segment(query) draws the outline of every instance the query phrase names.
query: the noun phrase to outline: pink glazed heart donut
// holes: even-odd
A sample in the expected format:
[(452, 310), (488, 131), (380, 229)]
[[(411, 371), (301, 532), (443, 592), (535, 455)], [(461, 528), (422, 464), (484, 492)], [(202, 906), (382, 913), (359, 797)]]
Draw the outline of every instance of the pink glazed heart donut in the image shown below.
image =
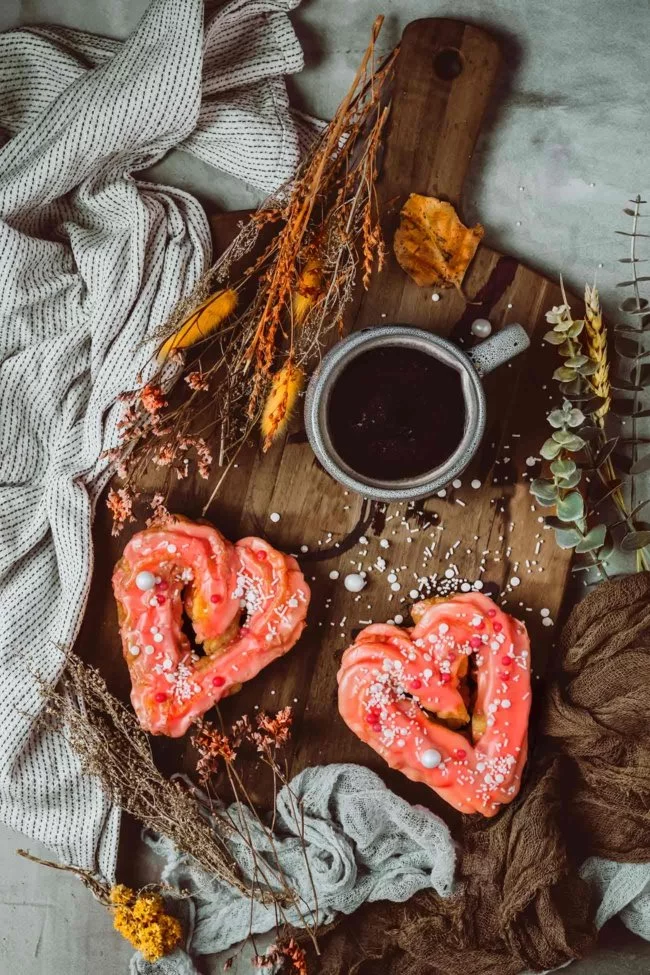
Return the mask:
[[(142, 727), (151, 733), (180, 737), (192, 723), (224, 696), (235, 692), (273, 660), (292, 648), (303, 630), (311, 593), (295, 559), (278, 551), (261, 539), (250, 536), (232, 545), (213, 526), (174, 516), (173, 521), (132, 536), (114, 570), (113, 582), (124, 655), (132, 680), (131, 702)], [(205, 655), (195, 653), (182, 629), (184, 608), (193, 625), (196, 643), (202, 646)]]
[(382, 756), (388, 764), (414, 781), (426, 784), (459, 811), (491, 817), (518, 794), (527, 754), (527, 733), (531, 700), (529, 639), (524, 624), (500, 610), (487, 596), (472, 592), (444, 600), (427, 600), (413, 606), (412, 613), (416, 625), (410, 629), (380, 624), (367, 626), (344, 653), (338, 676), (339, 712), (350, 729)]

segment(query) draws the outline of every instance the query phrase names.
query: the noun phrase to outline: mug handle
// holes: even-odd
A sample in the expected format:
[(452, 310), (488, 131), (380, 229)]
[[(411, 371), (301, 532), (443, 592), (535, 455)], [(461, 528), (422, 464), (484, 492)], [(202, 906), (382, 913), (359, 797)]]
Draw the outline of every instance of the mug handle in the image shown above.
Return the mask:
[(511, 323), (482, 342), (467, 352), (468, 357), (480, 376), (484, 376), (498, 367), (506, 363), (530, 347), (530, 339), (526, 331), (521, 324)]

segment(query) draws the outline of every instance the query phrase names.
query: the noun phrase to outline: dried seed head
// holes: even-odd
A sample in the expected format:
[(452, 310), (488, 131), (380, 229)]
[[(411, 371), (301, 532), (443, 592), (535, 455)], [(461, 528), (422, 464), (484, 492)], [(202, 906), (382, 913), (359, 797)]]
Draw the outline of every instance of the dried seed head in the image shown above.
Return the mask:
[(228, 289), (216, 293), (209, 297), (193, 311), (174, 333), (167, 339), (161, 347), (158, 355), (161, 360), (166, 359), (172, 351), (190, 347), (212, 334), (236, 309), (238, 301), (238, 293), (233, 289)]
[(282, 368), (274, 375), (261, 418), (261, 430), (263, 438), (263, 448), (265, 452), (274, 440), (284, 431), (294, 409), (305, 382), (305, 372), (289, 359)]

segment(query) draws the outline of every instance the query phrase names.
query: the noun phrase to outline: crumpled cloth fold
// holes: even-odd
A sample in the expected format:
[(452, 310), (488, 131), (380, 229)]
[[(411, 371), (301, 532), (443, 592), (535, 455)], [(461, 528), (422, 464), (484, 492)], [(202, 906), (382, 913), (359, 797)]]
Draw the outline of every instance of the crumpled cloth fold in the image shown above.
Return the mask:
[(537, 717), (533, 720), (529, 763), (520, 796), (492, 821), (463, 817), (456, 893), (445, 901), (431, 892), (421, 892), (399, 909), (382, 904), (364, 905), (350, 923), (344, 920), (322, 940), (318, 971), (326, 975), (467, 975), (517, 975), (525, 970), (553, 970), (587, 953), (595, 942), (598, 928), (615, 914), (638, 935), (650, 937), (650, 615), (650, 574), (644, 573), (601, 584), (574, 609), (553, 652), (553, 670), (539, 695)]
[(302, 52), (286, 13), (300, 0), (230, 0), (203, 29), (203, 0), (154, 0), (135, 32), (124, 43), (51, 27), (27, 28), (0, 34), (0, 315), (0, 784), (0, 820), (47, 845), (60, 860), (113, 877), (120, 816), (59, 734), (34, 728), (43, 701), (36, 678), (55, 683), (65, 660), (61, 649), (73, 645), (87, 600), (93, 566), (91, 527), (94, 508), (109, 473), (103, 451), (115, 444), (120, 392), (133, 389), (152, 352), (147, 341), (180, 298), (188, 294), (211, 261), (211, 239), (205, 212), (189, 194), (133, 177), (176, 145), (266, 190), (274, 190), (290, 176), (299, 159), (303, 125), (290, 115), (283, 74), (302, 68)]
[[(364, 902), (382, 901), (403, 902), (422, 889), (434, 890), (443, 899), (452, 892), (456, 853), (448, 827), (439, 817), (423, 807), (414, 807), (391, 792), (373, 771), (348, 763), (305, 769), (277, 794), (273, 842), (246, 806), (231, 806), (228, 813), (243, 835), (249, 835), (257, 853), (253, 860), (248, 842), (238, 836), (226, 841), (244, 876), (250, 880), (257, 869), (276, 877), (275, 890), (281, 890), (277, 869), (278, 863), (290, 889), (299, 894), (299, 908), (287, 908), (283, 919), (300, 928), (305, 922), (327, 924), (340, 913), (351, 914)], [(148, 841), (165, 863), (160, 879), (180, 890), (191, 891), (192, 899), (176, 902), (189, 933), (189, 953), (194, 957), (224, 950), (253, 934), (267, 932), (276, 926), (276, 909), (253, 900), (204, 872), (189, 855), (179, 854), (166, 838)], [(132, 961), (132, 975), (195, 975), (196, 971), (186, 952), (180, 950), (156, 963), (147, 963), (138, 953)]]

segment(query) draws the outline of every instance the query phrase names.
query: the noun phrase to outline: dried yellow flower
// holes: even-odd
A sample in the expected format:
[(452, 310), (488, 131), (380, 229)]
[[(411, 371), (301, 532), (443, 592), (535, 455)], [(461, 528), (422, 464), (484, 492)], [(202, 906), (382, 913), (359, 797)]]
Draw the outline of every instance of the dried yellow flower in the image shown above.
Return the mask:
[(154, 962), (173, 951), (182, 942), (182, 927), (178, 920), (165, 912), (164, 901), (160, 895), (148, 892), (136, 895), (134, 891), (122, 884), (111, 889), (110, 900), (116, 906), (113, 911), (114, 928), (139, 951), (147, 961)]
[(305, 372), (290, 359), (273, 377), (270, 391), (264, 407), (261, 419), (261, 430), (263, 438), (263, 450), (267, 450), (271, 444), (285, 429), (305, 383)]
[(159, 359), (166, 359), (173, 350), (188, 348), (212, 334), (236, 309), (238, 302), (238, 293), (233, 289), (227, 289), (210, 296), (190, 314), (173, 335), (168, 338), (161, 347), (158, 354)]
[(321, 264), (316, 260), (312, 259), (307, 262), (300, 275), (296, 289), (292, 296), (292, 310), (293, 320), (296, 325), (301, 325), (322, 294), (323, 288), (323, 280)]

